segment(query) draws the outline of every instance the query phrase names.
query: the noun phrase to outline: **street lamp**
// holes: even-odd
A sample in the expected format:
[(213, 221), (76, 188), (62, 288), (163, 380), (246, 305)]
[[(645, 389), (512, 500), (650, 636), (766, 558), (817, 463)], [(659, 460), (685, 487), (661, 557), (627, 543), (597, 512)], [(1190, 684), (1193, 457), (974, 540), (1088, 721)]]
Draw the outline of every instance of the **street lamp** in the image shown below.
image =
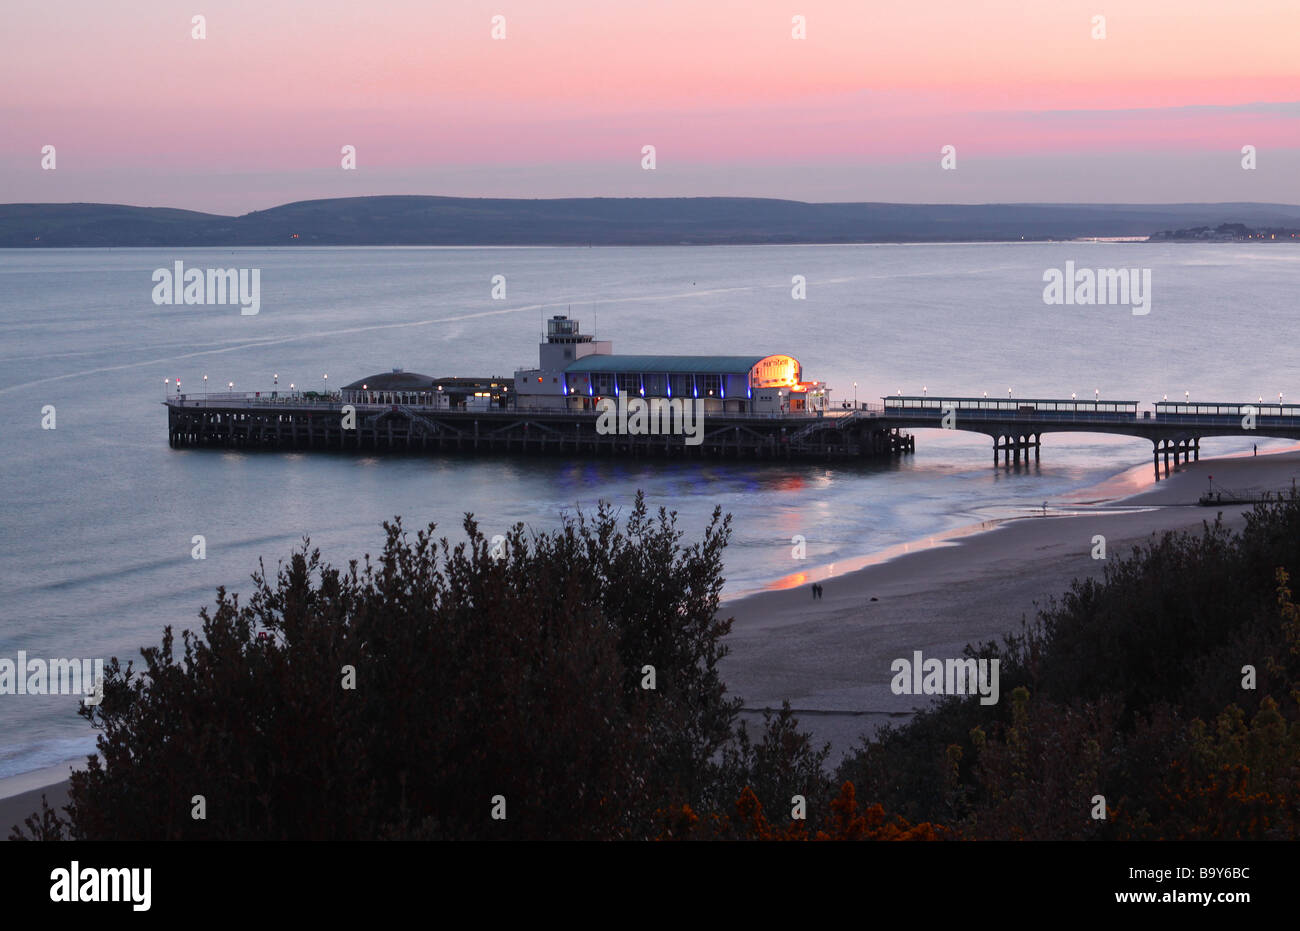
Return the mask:
[(1012, 389), (1010, 386), (1008, 389), (1008, 398), (1011, 399), (1012, 397)]
[(923, 386), (923, 396), (928, 396), (928, 388), (927, 386)]
[(207, 400), (208, 390), (208, 374), (203, 374), (204, 389), (205, 401)]
[(166, 388), (169, 383), (169, 379), (163, 378), (164, 392), (164, 400), (166, 400), (167, 396)]
[(856, 409), (858, 405), (858, 401), (857, 392), (858, 384), (856, 381), (853, 383), (854, 393), (854, 408)]
[(323, 373), (324, 393), (328, 401), (328, 381), (327, 383), (328, 375)]

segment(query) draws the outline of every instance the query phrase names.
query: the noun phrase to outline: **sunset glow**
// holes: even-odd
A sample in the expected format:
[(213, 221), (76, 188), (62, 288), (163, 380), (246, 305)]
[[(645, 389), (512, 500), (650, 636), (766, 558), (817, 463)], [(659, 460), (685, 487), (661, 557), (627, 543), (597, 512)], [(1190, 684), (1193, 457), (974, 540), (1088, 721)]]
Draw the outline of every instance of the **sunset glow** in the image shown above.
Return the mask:
[[(125, 202), (238, 212), (301, 198), (387, 193), (520, 196), (733, 194), (827, 200), (1293, 200), (1300, 147), (1300, 80), (1294, 53), (1300, 7), (1290, 0), (1149, 0), (1105, 3), (947, 0), (876, 7), (851, 2), (704, 4), (674, 0), (640, 8), (579, 0), (536, 5), (469, 2), (450, 7), (403, 0), (368, 7), (337, 2), (205, 2), (206, 38), (192, 38), (191, 11), (148, 0), (112, 4), (18, 0), (5, 6), (0, 200)], [(944, 178), (935, 169), (941, 146), (955, 145), (966, 171)], [(1246, 143), (1263, 151), (1257, 173), (1230, 172)], [(39, 152), (46, 143), (59, 147), (58, 174), (40, 171)], [(642, 172), (639, 151), (648, 143), (658, 150), (658, 171)], [(343, 145), (357, 147), (358, 172), (338, 171)], [(505, 16), (505, 39), (490, 36), (495, 15)], [(792, 38), (794, 16), (804, 16), (806, 39)], [(1093, 38), (1098, 12), (1105, 14), (1105, 38)]]

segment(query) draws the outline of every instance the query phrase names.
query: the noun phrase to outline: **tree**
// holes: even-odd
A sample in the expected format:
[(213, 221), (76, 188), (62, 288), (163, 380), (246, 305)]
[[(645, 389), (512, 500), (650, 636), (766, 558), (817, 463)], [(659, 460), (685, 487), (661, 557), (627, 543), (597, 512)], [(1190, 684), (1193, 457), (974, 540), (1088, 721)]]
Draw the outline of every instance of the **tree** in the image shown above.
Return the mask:
[[(650, 515), (640, 494), (622, 526), (608, 505), (553, 532), (528, 536), (517, 524), (497, 554), (470, 515), (464, 519), (465, 542), (435, 541), (433, 524), (411, 538), (398, 519), (386, 524), (383, 552), (341, 570), (325, 564), (308, 539), (272, 577), (259, 568), (247, 602), (218, 589), (215, 608), (201, 611), (201, 630), (183, 632), (179, 649), (169, 626), (159, 645), (143, 649), (143, 672), (113, 660), (106, 667), (103, 701), (81, 712), (101, 733), (87, 769), (73, 774), (67, 820), (37, 822), (42, 835), (92, 839), (637, 838), (654, 831), (654, 811), (669, 803), (689, 803), (708, 790), (737, 711), (716, 670), (730, 621), (716, 618), (730, 521), (717, 510), (699, 542), (684, 547), (674, 512)], [(645, 666), (654, 666), (655, 688), (643, 688)]]

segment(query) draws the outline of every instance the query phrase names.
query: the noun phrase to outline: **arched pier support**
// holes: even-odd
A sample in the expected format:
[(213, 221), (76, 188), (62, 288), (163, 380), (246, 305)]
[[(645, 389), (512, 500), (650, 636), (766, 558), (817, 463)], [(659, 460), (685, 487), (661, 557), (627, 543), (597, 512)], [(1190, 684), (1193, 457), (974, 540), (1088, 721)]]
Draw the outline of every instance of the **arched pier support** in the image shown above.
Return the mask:
[(1026, 433), (1024, 434), (1001, 434), (993, 437), (994, 467), (1001, 463), (1007, 465), (1020, 465), (1022, 457), (1025, 464), (1029, 464), (1030, 450), (1032, 450), (1034, 462), (1040, 462), (1041, 433)]
[(1176, 471), (1180, 465), (1193, 461), (1199, 461), (1199, 449), (1200, 437), (1182, 437), (1175, 439), (1166, 438), (1153, 441), (1153, 463), (1156, 481), (1161, 481), (1161, 457), (1163, 456), (1165, 478), (1171, 473), (1170, 460), (1172, 456), (1172, 471)]

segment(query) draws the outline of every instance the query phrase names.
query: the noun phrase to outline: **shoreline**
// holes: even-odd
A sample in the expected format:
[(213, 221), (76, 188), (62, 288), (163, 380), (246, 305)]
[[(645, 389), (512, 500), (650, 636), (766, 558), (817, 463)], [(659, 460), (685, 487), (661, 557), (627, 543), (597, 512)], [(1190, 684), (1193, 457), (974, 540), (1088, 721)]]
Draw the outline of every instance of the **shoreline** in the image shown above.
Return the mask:
[[(792, 573), (757, 589), (722, 599), (722, 610), (735, 619), (720, 668), (729, 692), (743, 699), (742, 720), (761, 725), (762, 708), (778, 708), (786, 697), (817, 745), (830, 742), (832, 767), (862, 738), (886, 723), (906, 720), (927, 700), (890, 693), (890, 661), (918, 649), (928, 656), (959, 656), (965, 645), (996, 640), (1036, 614), (1038, 607), (1068, 591), (1072, 579), (1100, 575), (1106, 561), (1091, 558), (1096, 534), (1106, 536), (1107, 556), (1125, 554), (1134, 546), (1164, 532), (1197, 528), (1220, 513), (1229, 529), (1239, 529), (1251, 504), (1203, 507), (1196, 504), (1205, 476), (1213, 473), (1237, 492), (1284, 490), (1300, 475), (1300, 446), (1259, 455), (1229, 454), (1188, 464), (1157, 484), (1148, 465), (1131, 467), (1096, 485), (1066, 495), (1047, 515), (1029, 514), (993, 519), (955, 528), (862, 556)], [(86, 756), (0, 779), (0, 830), (7, 839), (10, 828), (38, 810), (42, 793), (56, 809), (66, 804), (70, 771), (85, 767)], [(814, 602), (806, 586), (814, 581), (825, 583), (825, 598)]]
[[(1096, 536), (1104, 536), (1106, 557), (1125, 556), (1134, 546), (1170, 531), (1197, 530), (1220, 514), (1229, 530), (1239, 530), (1253, 504), (1201, 506), (1197, 503), (1208, 475), (1239, 493), (1286, 490), (1300, 474), (1300, 449), (1293, 447), (1262, 455), (1230, 454), (1186, 464), (1158, 484), (1151, 480), (1151, 466), (1134, 467), (1100, 484), (1072, 494), (1079, 506), (995, 521), (995, 526), (973, 525), (910, 544), (909, 549), (846, 571), (806, 570), (780, 580), (803, 579), (797, 586), (772, 587), (724, 602), (725, 613), (735, 619), (719, 669), (730, 693), (743, 699), (742, 720), (761, 726), (763, 709), (777, 709), (786, 698), (817, 746), (830, 742), (833, 766), (860, 740), (885, 723), (901, 723), (931, 699), (891, 693), (891, 662), (919, 650), (926, 656), (960, 657), (965, 646), (996, 641), (1036, 618), (1039, 609), (1068, 591), (1075, 578), (1101, 577), (1106, 560), (1093, 558)], [(815, 579), (823, 584), (824, 597), (813, 601), (809, 585)]]
[[(1164, 495), (1153, 501), (1142, 500), (1147, 493), (1158, 491), (1193, 466), (1237, 459), (1258, 460), (1300, 452), (1300, 443), (1267, 452), (1261, 456), (1243, 452), (1223, 454), (1180, 466), (1178, 471), (1156, 483), (1150, 465), (1131, 466), (1094, 484), (1067, 493), (1054, 504), (1048, 501), (1047, 517), (1072, 517), (1122, 513), (1176, 506), (1197, 507), (1196, 496), (1180, 505), (1167, 501)], [(756, 596), (850, 575), (868, 567), (883, 565), (902, 557), (940, 547), (959, 545), (963, 539), (994, 531), (1009, 524), (1042, 516), (1039, 507), (1025, 506), (1024, 513), (991, 518), (946, 529), (864, 554), (814, 565), (737, 592), (721, 595), (721, 605), (732, 606)]]
[(7, 840), (13, 826), (22, 824), (27, 817), (40, 811), (42, 794), (52, 808), (61, 810), (68, 802), (69, 778), (72, 771), (85, 766), (86, 760), (84, 756), (77, 759), (0, 779), (0, 840)]

